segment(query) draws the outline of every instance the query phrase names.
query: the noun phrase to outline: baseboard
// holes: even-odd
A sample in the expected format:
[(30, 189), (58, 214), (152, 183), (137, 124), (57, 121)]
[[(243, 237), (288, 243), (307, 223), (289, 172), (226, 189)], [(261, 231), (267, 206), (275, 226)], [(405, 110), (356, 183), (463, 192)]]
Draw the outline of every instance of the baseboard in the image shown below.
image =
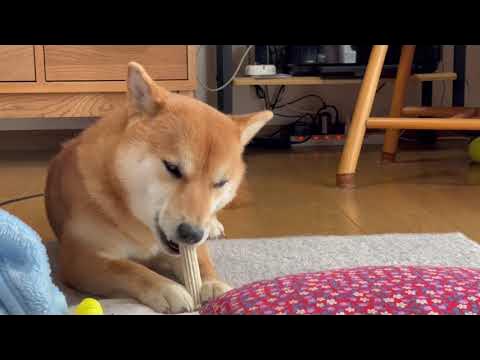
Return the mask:
[(69, 129), (67, 130), (28, 130), (22, 131), (18, 130), (4, 131), (0, 131), (0, 151), (51, 151), (60, 150), (61, 144), (77, 136), (80, 130)]

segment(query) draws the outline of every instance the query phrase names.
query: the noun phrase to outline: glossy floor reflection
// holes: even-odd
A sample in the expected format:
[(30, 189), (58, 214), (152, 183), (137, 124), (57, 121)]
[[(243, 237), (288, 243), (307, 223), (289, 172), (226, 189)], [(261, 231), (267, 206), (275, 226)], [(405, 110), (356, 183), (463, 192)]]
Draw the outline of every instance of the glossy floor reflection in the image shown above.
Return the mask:
[[(343, 190), (335, 188), (335, 173), (341, 149), (316, 148), (292, 151), (252, 151), (247, 153), (248, 179), (254, 202), (236, 209), (223, 211), (220, 218), (224, 224), (228, 238), (265, 237), (314, 234), (319, 235), (333, 234), (340, 235), (403, 232), (462, 232), (476, 241), (480, 241), (480, 222), (478, 218), (480, 206), (480, 165), (470, 165), (465, 144), (443, 145), (434, 150), (410, 150), (401, 152), (395, 164), (383, 165), (379, 163), (380, 148), (376, 147), (363, 149), (357, 179), (357, 190)], [(0, 157), (0, 201), (43, 191), (47, 164), (52, 152), (1, 152)], [(34, 199), (4, 207), (21, 218), (36, 229), (44, 239), (51, 239), (53, 235), (46, 219), (43, 199)]]

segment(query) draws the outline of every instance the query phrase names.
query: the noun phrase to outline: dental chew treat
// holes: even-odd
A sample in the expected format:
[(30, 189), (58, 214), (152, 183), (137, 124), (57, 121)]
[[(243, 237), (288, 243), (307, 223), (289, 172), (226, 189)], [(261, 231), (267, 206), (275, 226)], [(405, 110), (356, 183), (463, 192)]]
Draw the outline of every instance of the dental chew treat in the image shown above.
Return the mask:
[(202, 283), (200, 273), (199, 265), (197, 256), (196, 247), (192, 246), (180, 245), (179, 247), (181, 256), (182, 266), (183, 275), (186, 288), (193, 298), (196, 309), (201, 305), (200, 296), (200, 291)]

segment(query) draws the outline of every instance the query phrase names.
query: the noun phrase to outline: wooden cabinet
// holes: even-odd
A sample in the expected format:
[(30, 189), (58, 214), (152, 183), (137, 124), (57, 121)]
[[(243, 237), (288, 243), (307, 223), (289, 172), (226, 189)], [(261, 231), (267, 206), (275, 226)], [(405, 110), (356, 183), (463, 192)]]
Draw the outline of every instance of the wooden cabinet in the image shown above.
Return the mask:
[(114, 106), (125, 101), (127, 66), (129, 61), (136, 61), (143, 65), (156, 82), (170, 90), (192, 95), (196, 88), (195, 47), (186, 45), (50, 45), (38, 45), (4, 46), (0, 45), (0, 118), (33, 118), (56, 117), (97, 117), (112, 110)]
[(23, 82), (35, 82), (35, 70), (34, 47), (31, 45), (13, 45), (15, 46), (8, 45), (6, 46), (0, 46), (0, 82), (20, 81)]
[(125, 80), (127, 73), (126, 64), (132, 60), (142, 64), (153, 79), (158, 80), (188, 80), (188, 57), (187, 46), (137, 46), (45, 46), (45, 73), (47, 81), (114, 81)]

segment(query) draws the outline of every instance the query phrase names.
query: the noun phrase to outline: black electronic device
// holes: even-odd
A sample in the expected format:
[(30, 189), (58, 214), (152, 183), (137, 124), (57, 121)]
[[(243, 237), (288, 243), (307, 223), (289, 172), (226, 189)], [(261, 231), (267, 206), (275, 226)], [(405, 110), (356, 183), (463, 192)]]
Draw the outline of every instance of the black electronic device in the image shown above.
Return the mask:
[[(278, 72), (282, 72), (295, 76), (311, 76), (360, 77), (364, 74), (371, 50), (372, 45), (257, 45), (255, 49), (255, 63), (260, 64), (275, 64)], [(436, 71), (442, 58), (442, 45), (418, 45), (416, 49), (412, 69), (413, 73), (428, 73)], [(391, 46), (388, 50), (383, 69), (382, 76), (387, 77), (394, 77), (397, 69), (401, 50), (401, 46)]]

